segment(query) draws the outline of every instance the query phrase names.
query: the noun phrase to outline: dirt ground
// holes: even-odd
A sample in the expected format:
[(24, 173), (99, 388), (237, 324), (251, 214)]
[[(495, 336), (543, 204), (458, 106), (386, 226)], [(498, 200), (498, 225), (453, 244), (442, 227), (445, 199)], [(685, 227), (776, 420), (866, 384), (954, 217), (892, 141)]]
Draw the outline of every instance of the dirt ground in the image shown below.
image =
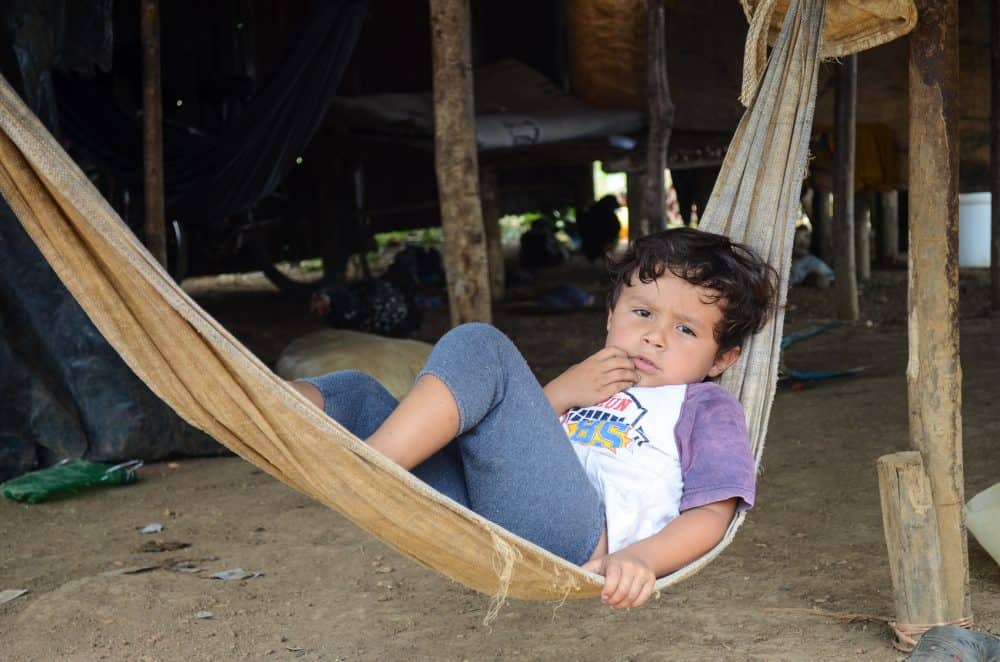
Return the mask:
[[(760, 476), (758, 504), (728, 551), (698, 575), (664, 592), (642, 609), (614, 613), (593, 600), (558, 604), (510, 602), (491, 626), (482, 625), (490, 601), (394, 553), (334, 512), (294, 492), (238, 458), (179, 459), (144, 466), (138, 484), (36, 505), (0, 501), (0, 589), (22, 588), (31, 592), (0, 607), (0, 658), (7, 660), (192, 660), (264, 659), (347, 660), (900, 660), (882, 620), (894, 616), (893, 598), (882, 528), (874, 460), (883, 454), (907, 449), (905, 271), (882, 271), (863, 289), (863, 324), (844, 326), (791, 347), (783, 360), (798, 371), (866, 367), (862, 375), (778, 390)], [(966, 492), (968, 497), (1000, 480), (1000, 422), (995, 418), (1000, 351), (994, 342), (1000, 319), (989, 317), (987, 274), (963, 273), (962, 326)], [(258, 277), (190, 280), (185, 287), (265, 361), (272, 362), (289, 339), (318, 327), (300, 303), (286, 300)], [(603, 310), (546, 316), (531, 307), (532, 289), (521, 289), (497, 308), (496, 323), (516, 340), (543, 381), (597, 348), (602, 340)], [(1000, 634), (1000, 568), (971, 537), (969, 547), (971, 599), (978, 629)], [(796, 289), (790, 298), (786, 331), (797, 331), (827, 321), (834, 315), (832, 292)], [(547, 275), (549, 283), (565, 278), (596, 292), (604, 285), (598, 268), (579, 264)], [(422, 338), (433, 341), (448, 325), (440, 309), (423, 325)], [(239, 567), (262, 575), (235, 581), (209, 579), (211, 573)], [(152, 540), (189, 544), (175, 551), (141, 551)], [(871, 620), (849, 623), (824, 613), (871, 615)], [(141, 534), (140, 528), (155, 521), (164, 525), (160, 534)], [(156, 566), (143, 573), (107, 575), (138, 566)]]

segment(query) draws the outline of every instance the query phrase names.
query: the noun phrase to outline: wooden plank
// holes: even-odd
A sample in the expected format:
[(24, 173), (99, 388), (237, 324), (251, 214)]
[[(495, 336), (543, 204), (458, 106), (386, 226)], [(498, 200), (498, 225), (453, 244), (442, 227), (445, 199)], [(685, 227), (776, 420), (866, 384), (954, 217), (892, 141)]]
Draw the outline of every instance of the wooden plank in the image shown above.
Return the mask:
[(831, 214), (830, 193), (814, 187), (812, 197), (812, 205), (811, 220), (813, 231), (813, 236), (811, 248), (812, 252), (828, 264), (834, 264), (833, 235), (833, 226)]
[(481, 172), (480, 188), (482, 201), (482, 212), (487, 245), (491, 295), (493, 301), (501, 301), (505, 295), (505, 270), (500, 223), (500, 195), (497, 172), (491, 168), (484, 168)]
[(834, 219), (833, 230), (835, 262), (835, 289), (839, 319), (847, 321), (859, 320), (859, 310), (854, 247), (854, 191), (856, 114), (857, 55), (851, 55), (843, 58), (842, 63), (836, 70), (835, 117)]
[(868, 190), (855, 193), (854, 210), (855, 246), (857, 277), (859, 282), (865, 282), (871, 279), (871, 228), (873, 192)]
[(919, 451), (906, 451), (880, 457), (877, 462), (883, 523), (895, 600), (897, 622), (904, 624), (926, 625), (943, 622), (947, 619), (945, 592), (938, 534), (938, 524), (929, 482), (925, 474)]
[(899, 243), (899, 213), (898, 190), (879, 193), (880, 201), (880, 226), (881, 232), (879, 236), (880, 254), (884, 266), (897, 266), (900, 260)]
[(991, 93), (990, 114), (990, 162), (991, 218), (991, 248), (990, 252), (991, 308), (1000, 311), (1000, 4), (995, 0), (989, 2), (990, 42), (990, 89)]
[(635, 219), (636, 223), (630, 222), (630, 240), (664, 229), (666, 225), (666, 204), (665, 171), (667, 164), (667, 152), (673, 121), (674, 108), (670, 97), (667, 71), (665, 25), (664, 11), (661, 0), (647, 0), (646, 15), (646, 81), (648, 105), (646, 114), (647, 132), (645, 143), (646, 155), (644, 167), (642, 215)]
[(447, 280), (452, 325), (473, 321), (491, 322), (491, 300), (486, 242), (478, 186), (478, 166), (474, 134), (474, 120), (469, 11), (468, 0), (430, 0), (431, 15), (434, 107), (435, 117), (435, 165), (440, 201), (442, 231), (444, 242), (443, 258)]
[(947, 604), (946, 620), (958, 620), (969, 614), (967, 549), (962, 509), (964, 500), (961, 419), (961, 374), (958, 319), (958, 177), (959, 173), (958, 54), (958, 0), (917, 0), (920, 22), (909, 38), (909, 102), (910, 124), (909, 184), (909, 358), (907, 374), (911, 446), (920, 451), (931, 484), (939, 530)]
[(167, 266), (165, 203), (164, 196), (162, 107), (159, 0), (141, 0), (141, 21), (143, 73), (143, 145), (145, 213), (144, 230), (145, 246), (161, 265)]

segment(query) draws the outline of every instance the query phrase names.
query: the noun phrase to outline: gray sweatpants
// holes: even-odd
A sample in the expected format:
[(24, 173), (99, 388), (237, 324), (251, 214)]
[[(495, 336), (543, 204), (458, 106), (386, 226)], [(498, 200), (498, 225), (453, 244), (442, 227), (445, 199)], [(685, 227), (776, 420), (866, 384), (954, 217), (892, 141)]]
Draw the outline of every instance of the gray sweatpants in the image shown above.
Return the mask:
[[(508, 530), (573, 563), (581, 564), (590, 558), (604, 526), (604, 509), (543, 391), (520, 353), (506, 336), (490, 325), (476, 323), (459, 326), (441, 337), (419, 376), (431, 373), (451, 390), (460, 411), (460, 433), (453, 441), (413, 470), (414, 474), (439, 491)], [(373, 377), (358, 371), (340, 371), (307, 380), (323, 393), (326, 413), (362, 439), (370, 437), (398, 403)]]

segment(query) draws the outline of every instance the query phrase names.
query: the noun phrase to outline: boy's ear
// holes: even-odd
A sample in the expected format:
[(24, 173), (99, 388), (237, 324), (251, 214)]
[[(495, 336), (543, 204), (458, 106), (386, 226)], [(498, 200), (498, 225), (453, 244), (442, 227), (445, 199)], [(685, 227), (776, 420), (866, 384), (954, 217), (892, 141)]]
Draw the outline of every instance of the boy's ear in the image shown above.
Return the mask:
[(729, 349), (716, 357), (715, 361), (709, 371), (708, 376), (712, 378), (718, 377), (738, 359), (741, 353), (741, 347), (737, 346)]

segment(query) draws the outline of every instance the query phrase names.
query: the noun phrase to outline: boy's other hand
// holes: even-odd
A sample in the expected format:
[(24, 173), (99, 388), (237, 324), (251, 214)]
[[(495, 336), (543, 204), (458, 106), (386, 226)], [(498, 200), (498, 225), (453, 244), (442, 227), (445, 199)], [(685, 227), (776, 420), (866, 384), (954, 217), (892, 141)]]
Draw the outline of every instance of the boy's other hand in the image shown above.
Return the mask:
[(581, 407), (593, 405), (635, 385), (639, 377), (634, 365), (624, 350), (616, 347), (605, 347), (583, 361), (572, 366), (544, 387), (545, 393), (556, 412), (561, 415), (572, 407)]
[(624, 609), (641, 606), (650, 598), (655, 587), (656, 577), (651, 567), (642, 559), (636, 555), (629, 554), (627, 549), (584, 563), (581, 568), (605, 576), (605, 584), (601, 594), (601, 601), (613, 609)]

